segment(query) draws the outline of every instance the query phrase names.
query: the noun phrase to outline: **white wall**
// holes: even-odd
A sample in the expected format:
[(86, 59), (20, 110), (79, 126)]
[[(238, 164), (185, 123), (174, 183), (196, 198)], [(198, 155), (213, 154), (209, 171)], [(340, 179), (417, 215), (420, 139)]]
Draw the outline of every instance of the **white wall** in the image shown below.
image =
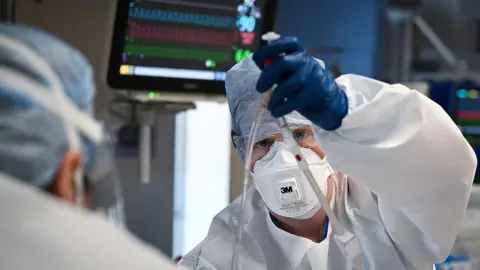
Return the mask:
[(60, 37), (81, 50), (89, 59), (97, 72), (95, 77), (97, 88), (96, 110), (100, 112), (106, 111), (106, 106), (112, 95), (111, 91), (105, 83), (105, 75), (106, 65), (108, 61), (112, 26), (116, 0), (46, 0), (41, 5), (32, 0), (17, 0), (17, 18), (18, 22), (37, 26), (46, 30)]
[[(174, 254), (185, 254), (193, 248), (204, 239), (208, 231), (212, 218), (228, 204), (229, 200), (230, 148), (229, 144), (230, 120), (227, 104), (220, 104), (212, 102), (196, 102), (197, 109), (186, 112), (183, 116), (176, 117), (183, 118), (185, 130), (177, 126), (177, 138), (183, 135), (184, 145), (177, 144), (176, 153), (184, 151), (183, 163), (176, 163), (177, 173), (184, 173), (183, 177), (177, 174), (175, 178), (175, 189), (183, 190), (184, 201), (176, 201), (175, 228), (182, 227), (183, 233), (175, 234), (174, 243)], [(182, 204), (182, 207), (177, 207), (178, 203)], [(178, 168), (183, 165), (183, 169)]]

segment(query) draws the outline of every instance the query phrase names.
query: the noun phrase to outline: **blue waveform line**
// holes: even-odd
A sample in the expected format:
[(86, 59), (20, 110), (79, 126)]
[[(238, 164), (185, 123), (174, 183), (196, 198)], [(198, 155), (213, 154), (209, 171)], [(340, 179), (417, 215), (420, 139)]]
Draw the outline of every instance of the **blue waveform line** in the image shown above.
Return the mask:
[(132, 18), (157, 21), (170, 22), (184, 24), (192, 24), (206, 26), (211, 26), (221, 28), (234, 28), (236, 25), (236, 19), (234, 18), (211, 15), (178, 12), (174, 11), (165, 11), (157, 9), (141, 8), (134, 8), (129, 10), (129, 16)]

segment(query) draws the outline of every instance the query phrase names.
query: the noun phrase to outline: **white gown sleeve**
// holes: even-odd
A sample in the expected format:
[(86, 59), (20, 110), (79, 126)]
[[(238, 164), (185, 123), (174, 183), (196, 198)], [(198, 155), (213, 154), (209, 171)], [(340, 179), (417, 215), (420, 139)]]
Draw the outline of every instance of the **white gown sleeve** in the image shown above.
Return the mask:
[[(346, 91), (349, 101), (349, 113), (344, 119), (341, 128), (329, 132), (316, 127), (316, 136), (329, 161), (334, 168), (347, 174), (378, 197), (378, 207), (382, 221), (397, 249), (405, 256), (410, 256), (433, 263), (445, 259), (450, 251), (462, 221), (470, 194), (477, 163), (476, 155), (453, 121), (441, 107), (417, 91), (411, 90), (402, 85), (391, 85), (372, 79), (356, 75), (344, 75), (337, 79), (337, 83)], [(409, 232), (413, 225), (424, 234), (422, 239), (413, 239)], [(421, 250), (421, 254), (412, 254)]]

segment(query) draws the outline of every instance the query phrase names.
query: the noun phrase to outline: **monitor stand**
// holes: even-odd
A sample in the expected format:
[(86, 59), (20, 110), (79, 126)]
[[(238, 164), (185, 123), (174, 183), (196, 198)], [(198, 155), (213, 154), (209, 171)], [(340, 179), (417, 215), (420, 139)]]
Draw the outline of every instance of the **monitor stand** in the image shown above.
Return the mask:
[(126, 92), (120, 93), (116, 92), (110, 107), (110, 113), (117, 119), (125, 123), (137, 124), (140, 126), (139, 143), (139, 178), (141, 183), (148, 184), (151, 178), (152, 146), (152, 131), (155, 121), (156, 114), (163, 113), (175, 114), (196, 108), (193, 101), (170, 100), (159, 98), (154, 98), (148, 97), (148, 93), (142, 94), (138, 92)]
[(140, 102), (162, 102), (185, 103), (190, 103), (198, 101), (212, 101), (222, 103), (226, 102), (227, 100), (225, 95), (218, 95), (196, 94), (179, 93), (171, 92), (142, 91), (127, 91), (122, 90), (114, 92), (118, 95), (120, 95), (132, 100)]

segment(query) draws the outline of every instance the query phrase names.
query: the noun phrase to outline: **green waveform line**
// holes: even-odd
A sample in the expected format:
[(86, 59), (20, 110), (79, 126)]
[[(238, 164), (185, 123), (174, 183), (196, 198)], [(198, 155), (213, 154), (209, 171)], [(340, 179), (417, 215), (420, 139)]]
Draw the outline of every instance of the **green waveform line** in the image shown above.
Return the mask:
[(480, 126), (480, 119), (457, 119), (457, 125), (466, 126)]
[(478, 136), (474, 136), (469, 135), (465, 136), (466, 140), (471, 144), (474, 145), (479, 145), (480, 143), (480, 138)]
[(143, 45), (127, 44), (125, 47), (125, 52), (129, 55), (140, 55), (158, 57), (165, 58), (180, 59), (203, 60), (213, 60), (217, 62), (225, 62), (232, 61), (233, 57), (230, 53), (226, 52), (221, 52), (202, 50), (175, 48), (168, 47), (150, 46)]

